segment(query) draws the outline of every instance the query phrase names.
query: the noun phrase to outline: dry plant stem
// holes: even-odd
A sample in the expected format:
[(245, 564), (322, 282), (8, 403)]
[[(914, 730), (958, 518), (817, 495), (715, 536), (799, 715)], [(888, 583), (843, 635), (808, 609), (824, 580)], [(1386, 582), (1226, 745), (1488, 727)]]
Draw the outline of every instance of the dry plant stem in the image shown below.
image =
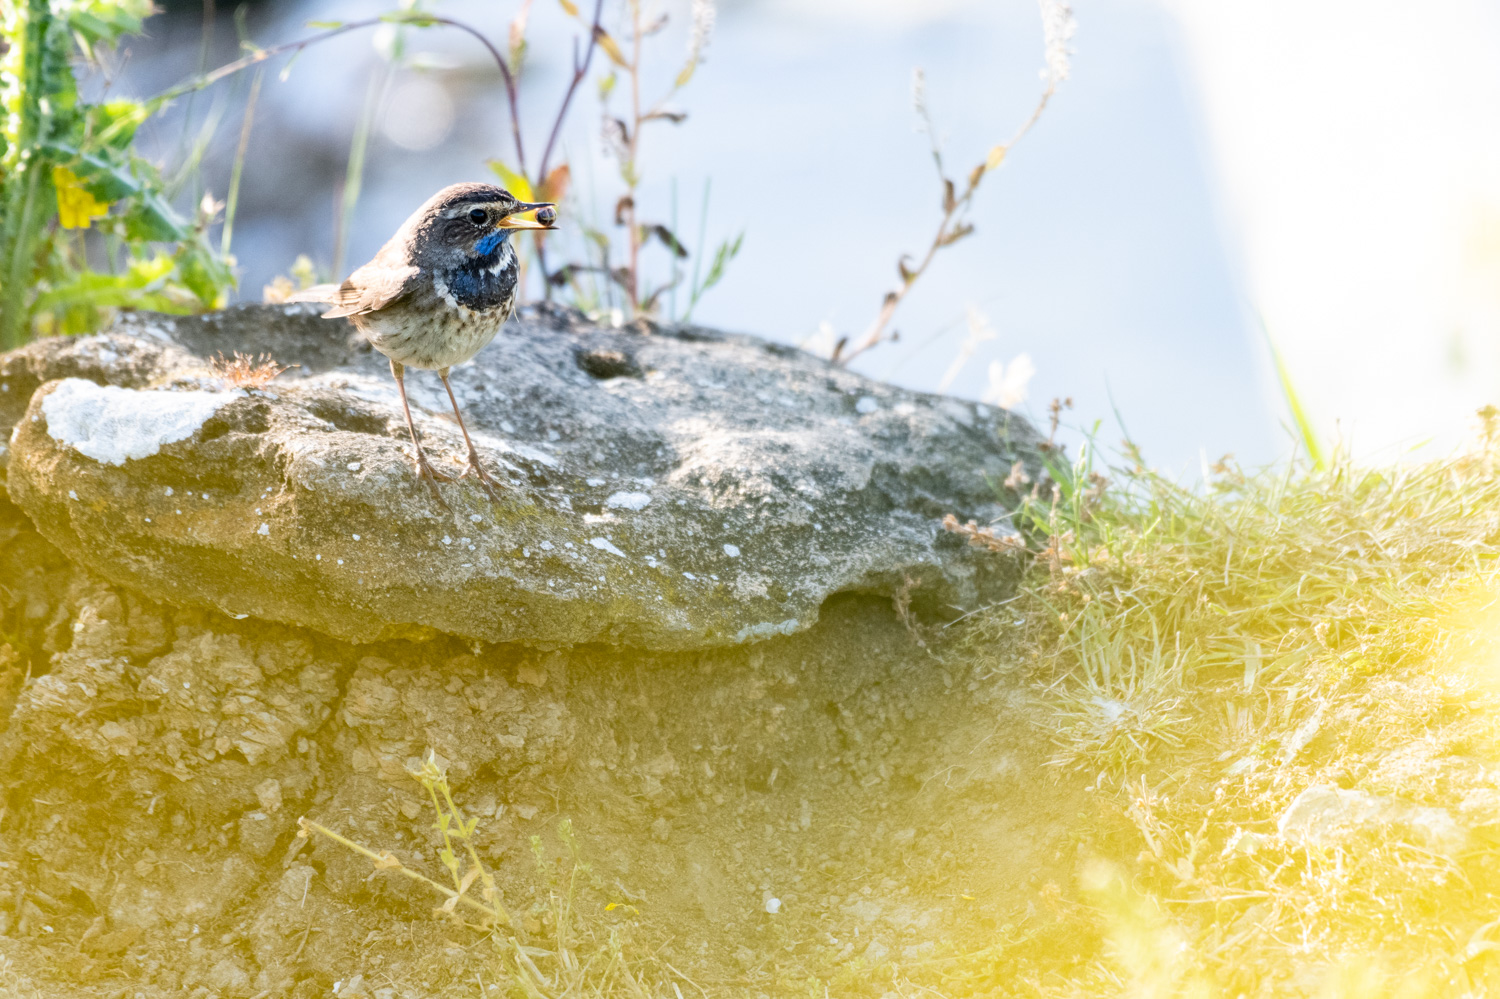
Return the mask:
[(342, 24), (297, 41), (284, 43), (256, 51), (205, 74), (201, 74), (156, 95), (148, 102), (154, 109), (180, 96), (201, 90), (230, 75), (287, 52), (298, 53), (311, 46), (349, 32), (386, 23), (410, 24), (416, 26), (443, 25), (461, 30), (478, 40), (491, 55), (500, 71), (505, 85), (511, 116), (511, 128), (519, 165), (525, 173), (525, 158), (519, 122), (518, 94), (515, 80), (504, 57), (481, 31), (467, 24), (447, 17), (423, 14), (418, 16), (393, 20), (384, 17), (368, 18)]
[(561, 128), (573, 97), (576, 91), (588, 74), (600, 31), (604, 0), (597, 0), (596, 7), (589, 34), (589, 38), (582, 60), (578, 59), (576, 38), (574, 53), (574, 74), (565, 93), (551, 130), (540, 161), (538, 175), (539, 179), (546, 179), (550, 159), (559, 137)]
[[(503, 913), (504, 909), (493, 910), (482, 903), (445, 886), (406, 866), (390, 853), (379, 854), (364, 846), (304, 817), (299, 820), (299, 826), (304, 830), (317, 833), (372, 860), (381, 868), (395, 871), (413, 880), (424, 884), (450, 898), (456, 898), (457, 902), (493, 918)], [(502, 918), (509, 919), (507, 913)]]
[(632, 125), (628, 143), (630, 170), (627, 216), (629, 247), (629, 281), (628, 292), (632, 314), (639, 310), (639, 271), (640, 237), (635, 200), (635, 193), (637, 185), (636, 170), (640, 132), (643, 119), (640, 108), (640, 67), (642, 43), (641, 6), (640, 0), (630, 0), (632, 23), (632, 59), (628, 69), (631, 81)]
[[(946, 205), (938, 228), (923, 257), (915, 268), (905, 271), (901, 286), (887, 294), (877, 317), (856, 345), (846, 352), (837, 348), (833, 359), (836, 363), (847, 364), (859, 355), (876, 346), (884, 340), (886, 328), (903, 300), (931, 263), (938, 250), (952, 241), (957, 227), (953, 224), (969, 207), (979, 184), (988, 170), (980, 169), (972, 172), (961, 194)], [(1044, 91), (1029, 117), (1002, 148), (1007, 152), (1028, 133), (1039, 119), (1056, 91), (1056, 84), (1052, 83)]]
[[(565, 93), (542, 153), (537, 175), (539, 181), (546, 181), (551, 157), (559, 137), (561, 128), (575, 93), (588, 74), (594, 53), (598, 46), (604, 0), (596, 0), (596, 6), (583, 57), (579, 60), (577, 40), (574, 41), (574, 74)], [(537, 261), (542, 273), (543, 290), (545, 299), (551, 301), (552, 283), (546, 261), (544, 239), (538, 237), (534, 242), (537, 255)]]
[(226, 201), (225, 216), (221, 234), (221, 255), (229, 254), (241, 180), (263, 76), (263, 69), (258, 69), (253, 77), (243, 119)]

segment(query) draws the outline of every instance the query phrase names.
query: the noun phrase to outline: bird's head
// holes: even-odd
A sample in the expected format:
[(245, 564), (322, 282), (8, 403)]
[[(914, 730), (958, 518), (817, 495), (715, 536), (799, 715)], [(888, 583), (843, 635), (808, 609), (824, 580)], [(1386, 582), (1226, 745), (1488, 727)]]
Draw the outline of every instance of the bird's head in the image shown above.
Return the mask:
[(408, 222), (414, 226), (414, 249), (430, 264), (454, 264), (467, 260), (492, 256), (514, 231), (523, 229), (544, 230), (555, 228), (557, 213), (554, 204), (522, 202), (504, 189), (491, 184), (466, 183), (451, 186), (440, 191), (418, 210)]

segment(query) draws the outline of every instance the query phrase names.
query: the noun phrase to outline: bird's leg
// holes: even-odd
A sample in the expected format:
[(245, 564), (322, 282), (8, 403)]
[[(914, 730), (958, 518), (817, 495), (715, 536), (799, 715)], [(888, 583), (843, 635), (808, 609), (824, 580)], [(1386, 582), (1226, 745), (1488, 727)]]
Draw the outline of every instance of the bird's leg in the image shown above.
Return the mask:
[(398, 386), (406, 422), (416, 451), (416, 471), (419, 478), (426, 482), (434, 498), (443, 506), (447, 506), (436, 486), (437, 481), (449, 481), (452, 477), (437, 472), (430, 464), (420, 442), (410, 409), (404, 382), (404, 366), (392, 358), (390, 365), (392, 373)]
[(458, 423), (468, 448), (468, 459), (469, 465), (464, 475), (474, 474), (491, 501), (498, 501), (499, 484), (487, 473), (481, 464), (477, 451), (468, 433), (448, 376), (450, 369), (444, 368), (437, 371), (450, 399)]

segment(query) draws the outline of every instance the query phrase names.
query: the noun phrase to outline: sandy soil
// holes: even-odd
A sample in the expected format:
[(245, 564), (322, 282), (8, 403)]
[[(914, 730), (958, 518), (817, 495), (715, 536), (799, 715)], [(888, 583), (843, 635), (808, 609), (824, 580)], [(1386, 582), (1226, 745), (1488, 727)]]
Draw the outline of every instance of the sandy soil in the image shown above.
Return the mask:
[[(818, 627), (797, 636), (712, 652), (659, 654), (599, 646), (549, 650), (439, 642), (353, 646), (295, 629), (154, 604), (75, 570), (13, 508), (0, 503), (0, 762), (4, 762), (0, 840), (0, 991), (46, 996), (405, 996), (506, 994), (505, 967), (490, 933), (432, 911), (442, 898), (321, 837), (297, 837), (301, 815), (442, 880), (432, 808), (407, 768), (435, 752), (520, 924), (514, 932), (542, 953), (570, 940), (574, 954), (608, 954), (612, 937), (652, 995), (788, 995), (841, 981), (842, 994), (883, 994), (876, 968), (937, 962), (957, 948), (983, 946), (1071, 880), (1083, 793), (1049, 769), (1019, 681), (959, 662), (936, 626), (908, 627), (888, 602), (848, 595), (828, 602)], [(549, 900), (573, 885), (573, 904), (563, 917)], [(557, 832), (565, 818), (577, 836), (576, 857)]]

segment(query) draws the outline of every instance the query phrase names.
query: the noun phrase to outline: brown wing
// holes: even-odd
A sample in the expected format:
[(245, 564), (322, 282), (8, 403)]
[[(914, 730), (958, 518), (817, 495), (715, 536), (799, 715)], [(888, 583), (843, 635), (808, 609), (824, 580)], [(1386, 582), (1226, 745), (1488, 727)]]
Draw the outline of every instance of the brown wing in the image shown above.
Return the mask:
[(380, 309), (407, 294), (419, 273), (418, 267), (409, 265), (393, 267), (382, 264), (378, 259), (358, 269), (327, 297), (319, 300), (330, 302), (334, 307), (323, 314), (324, 319), (366, 314)]
[(334, 306), (322, 317), (333, 318), (360, 315), (376, 311), (410, 293), (420, 272), (418, 268), (410, 263), (404, 231), (391, 239), (370, 262), (357, 269), (341, 284), (318, 285), (293, 294), (288, 300), (329, 303)]

